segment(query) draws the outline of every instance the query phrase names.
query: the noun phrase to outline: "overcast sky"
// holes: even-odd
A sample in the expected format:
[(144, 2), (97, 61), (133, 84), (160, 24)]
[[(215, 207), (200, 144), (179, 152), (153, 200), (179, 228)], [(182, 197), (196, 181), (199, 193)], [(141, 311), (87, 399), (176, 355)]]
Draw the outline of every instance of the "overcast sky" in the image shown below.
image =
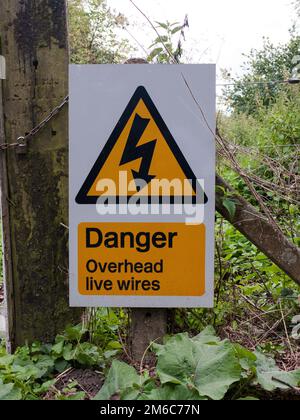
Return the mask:
[[(190, 57), (190, 62), (216, 62), (219, 68), (232, 69), (233, 73), (240, 73), (243, 60), (242, 54), (250, 51), (251, 48), (258, 48), (262, 46), (263, 37), (269, 37), (274, 43), (285, 42), (289, 37), (289, 30), (296, 18), (292, 4), (292, 0), (135, 0), (136, 4), (154, 21), (183, 21), (185, 14), (189, 17), (190, 28), (186, 35), (187, 39), (184, 47)], [(109, 5), (127, 16), (132, 24), (130, 30), (147, 49), (155, 35), (146, 20), (134, 7), (129, 0), (108, 0)]]

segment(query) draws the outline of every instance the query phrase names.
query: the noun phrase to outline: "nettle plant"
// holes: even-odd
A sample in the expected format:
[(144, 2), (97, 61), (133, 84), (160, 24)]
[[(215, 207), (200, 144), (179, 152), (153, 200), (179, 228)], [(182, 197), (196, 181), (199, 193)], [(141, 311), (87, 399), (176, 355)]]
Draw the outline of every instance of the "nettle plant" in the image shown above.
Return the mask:
[(257, 399), (250, 394), (256, 396), (261, 391), (273, 391), (277, 389), (287, 390), (296, 387), (300, 384), (300, 369), (290, 372), (281, 371), (276, 365), (274, 360), (258, 352), (252, 352), (238, 344), (234, 344), (227, 340), (221, 341), (216, 335), (213, 327), (207, 327), (203, 332), (191, 339), (187, 333), (181, 333), (166, 339), (163, 345), (153, 343), (152, 348), (157, 357), (157, 364), (155, 370), (141, 369), (139, 374), (132, 366), (114, 359), (108, 374), (105, 383), (95, 399), (100, 400), (108, 400), (113, 397), (117, 397), (123, 400), (190, 400)]
[(171, 61), (175, 61), (175, 63), (179, 63), (183, 53), (183, 47), (182, 49), (183, 40), (185, 40), (185, 29), (189, 27), (188, 17), (186, 15), (183, 24), (176, 22), (172, 23), (168, 22), (156, 22), (157, 26), (157, 31), (161, 32), (158, 36), (154, 41), (150, 47), (151, 51), (147, 59), (149, 62), (160, 63), (170, 63)]

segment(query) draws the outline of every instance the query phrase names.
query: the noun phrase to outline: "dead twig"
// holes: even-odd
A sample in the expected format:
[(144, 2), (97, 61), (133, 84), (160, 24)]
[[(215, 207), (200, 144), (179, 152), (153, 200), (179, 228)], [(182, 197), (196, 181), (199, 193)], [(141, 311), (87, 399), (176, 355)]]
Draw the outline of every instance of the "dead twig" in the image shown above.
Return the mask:
[(282, 318), (283, 319), (281, 319), (284, 326), (286, 336), (287, 340), (290, 350), (291, 354), (295, 360), (295, 354), (291, 344), (290, 338), (288, 332), (287, 326), (285, 320), (285, 318), (282, 307), (282, 303), (280, 299), (279, 304), (280, 310)]

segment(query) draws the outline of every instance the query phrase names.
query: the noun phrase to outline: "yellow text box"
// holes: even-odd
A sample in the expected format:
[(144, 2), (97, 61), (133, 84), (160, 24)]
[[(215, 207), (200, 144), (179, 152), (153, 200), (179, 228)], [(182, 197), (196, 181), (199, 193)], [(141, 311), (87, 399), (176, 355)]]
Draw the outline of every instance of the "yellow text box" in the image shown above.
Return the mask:
[(79, 293), (83, 295), (155, 296), (202, 296), (205, 292), (205, 225), (187, 225), (180, 223), (80, 223), (78, 227), (78, 283)]

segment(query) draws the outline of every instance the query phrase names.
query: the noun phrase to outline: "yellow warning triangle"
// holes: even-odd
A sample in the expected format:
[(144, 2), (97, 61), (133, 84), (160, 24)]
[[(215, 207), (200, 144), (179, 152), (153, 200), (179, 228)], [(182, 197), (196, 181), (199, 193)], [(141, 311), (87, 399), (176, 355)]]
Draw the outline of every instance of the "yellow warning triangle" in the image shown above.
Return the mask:
[[(153, 203), (155, 196), (161, 204), (166, 197), (171, 202), (182, 202), (183, 198), (187, 196), (191, 197), (192, 201), (196, 203), (196, 189), (197, 181), (194, 174), (150, 97), (144, 87), (140, 85), (135, 92), (93, 167), (85, 181), (76, 198), (77, 204), (95, 204), (100, 196), (104, 195), (103, 186), (113, 183), (115, 187), (106, 196), (114, 194), (117, 202), (128, 202), (133, 195), (144, 197), (150, 197)], [(166, 185), (173, 186), (167, 190)], [(205, 195), (204, 202), (208, 201)]]

